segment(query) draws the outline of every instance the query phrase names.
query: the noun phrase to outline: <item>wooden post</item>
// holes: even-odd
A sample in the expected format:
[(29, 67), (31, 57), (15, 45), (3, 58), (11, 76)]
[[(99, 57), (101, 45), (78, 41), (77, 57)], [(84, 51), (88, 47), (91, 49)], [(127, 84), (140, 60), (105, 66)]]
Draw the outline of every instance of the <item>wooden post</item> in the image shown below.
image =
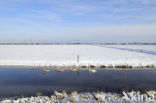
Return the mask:
[(77, 63), (79, 63), (79, 55), (77, 55)]

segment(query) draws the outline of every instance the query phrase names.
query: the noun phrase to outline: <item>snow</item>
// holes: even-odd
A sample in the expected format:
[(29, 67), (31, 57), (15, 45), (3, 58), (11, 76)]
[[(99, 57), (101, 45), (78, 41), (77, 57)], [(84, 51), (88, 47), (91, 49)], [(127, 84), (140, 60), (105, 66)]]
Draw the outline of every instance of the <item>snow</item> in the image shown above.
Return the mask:
[[(156, 65), (156, 55), (152, 55), (143, 53), (134, 52), (123, 50), (116, 49), (98, 46), (99, 45), (0, 45), (0, 65), (14, 65), (31, 66), (35, 66), (39, 65), (42, 66), (46, 65), (57, 66), (61, 66), (80, 65), (93, 65), (97, 66), (102, 65), (115, 65), (126, 64), (134, 66), (145, 65)], [(146, 46), (148, 45), (142, 46), (138, 45), (134, 46), (129, 45), (123, 46), (113, 45), (117, 47), (135, 48), (147, 50), (155, 50), (156, 52), (156, 46), (152, 45), (150, 46)], [(79, 63), (77, 63), (77, 55), (79, 55), (80, 59)]]
[(152, 51), (156, 51), (156, 45), (108, 45), (110, 46), (122, 48), (126, 48), (135, 49), (139, 49)]

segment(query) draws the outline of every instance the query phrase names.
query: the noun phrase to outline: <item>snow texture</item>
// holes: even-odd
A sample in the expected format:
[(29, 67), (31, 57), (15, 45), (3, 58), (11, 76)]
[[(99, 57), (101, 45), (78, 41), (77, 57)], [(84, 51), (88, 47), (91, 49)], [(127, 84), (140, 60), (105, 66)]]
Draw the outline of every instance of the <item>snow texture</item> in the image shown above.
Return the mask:
[[(0, 65), (7, 65), (34, 66), (43, 66), (47, 65), (56, 66), (60, 66), (81, 65), (93, 65), (97, 66), (102, 65), (116, 65), (125, 64), (134, 66), (147, 65), (156, 65), (156, 55), (147, 54), (147, 53), (134, 52), (126, 50), (122, 50), (113, 48), (109, 48), (104, 46), (94, 45), (0, 45)], [(117, 45), (111, 45), (111, 47), (123, 48), (136, 49), (140, 49), (150, 51), (156, 51), (156, 46), (154, 45), (123, 45), (125, 46)], [(77, 62), (77, 57), (79, 54), (79, 62)]]

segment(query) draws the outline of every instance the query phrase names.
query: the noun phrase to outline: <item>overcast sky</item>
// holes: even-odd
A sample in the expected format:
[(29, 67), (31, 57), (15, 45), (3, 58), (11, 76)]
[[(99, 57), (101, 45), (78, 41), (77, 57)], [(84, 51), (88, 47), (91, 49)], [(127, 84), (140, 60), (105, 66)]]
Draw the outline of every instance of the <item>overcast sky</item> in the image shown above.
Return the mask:
[(62, 43), (81, 42), (91, 43), (104, 42), (156, 42), (156, 0), (0, 0), (0, 42), (54, 42), (52, 43), (58, 42)]

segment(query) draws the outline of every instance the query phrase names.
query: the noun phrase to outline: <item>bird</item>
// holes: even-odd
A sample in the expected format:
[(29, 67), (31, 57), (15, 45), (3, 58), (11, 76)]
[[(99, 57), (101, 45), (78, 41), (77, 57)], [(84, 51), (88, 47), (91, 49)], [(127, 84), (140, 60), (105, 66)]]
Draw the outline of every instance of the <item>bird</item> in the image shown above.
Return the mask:
[(89, 70), (89, 72), (94, 73), (98, 72), (94, 69), (91, 70)]
[(90, 66), (88, 66), (88, 68), (89, 72), (94, 73), (98, 72), (94, 69), (90, 69)]
[(59, 65), (58, 67), (58, 72), (63, 72), (64, 70), (59, 68)]
[(42, 71), (46, 72), (50, 72), (51, 71), (45, 68), (47, 67), (42, 68), (45, 69)]
[(72, 66), (70, 70), (73, 72), (77, 72), (77, 69), (76, 68), (72, 68)]

